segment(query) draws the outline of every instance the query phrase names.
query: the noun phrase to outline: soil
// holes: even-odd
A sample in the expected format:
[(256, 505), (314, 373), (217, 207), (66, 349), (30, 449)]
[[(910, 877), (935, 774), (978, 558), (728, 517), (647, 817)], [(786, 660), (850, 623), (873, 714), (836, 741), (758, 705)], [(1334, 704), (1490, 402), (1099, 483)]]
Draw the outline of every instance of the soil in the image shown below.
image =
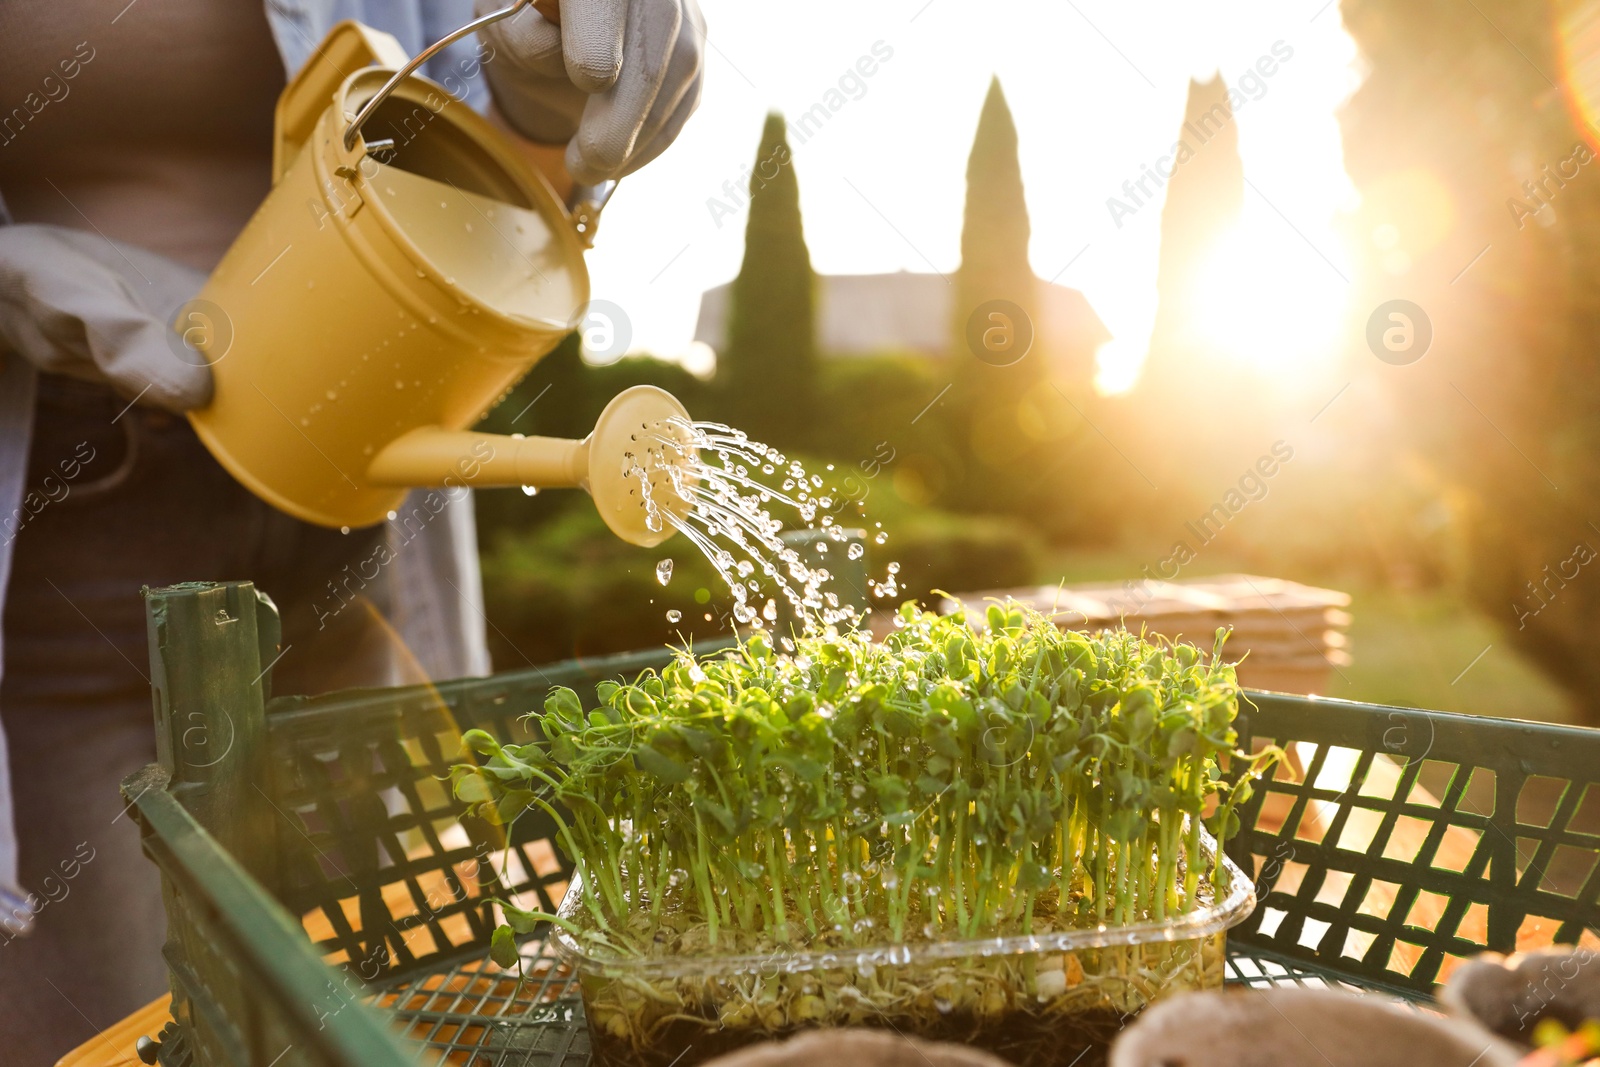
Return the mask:
[[(1014, 1012), (991, 1018), (952, 1012), (933, 1027), (919, 1021), (914, 1034), (921, 1039), (959, 1043), (987, 1051), (1021, 1067), (1105, 1067), (1110, 1042), (1130, 1019), (1106, 1007), (1069, 1015)], [(608, 1067), (691, 1067), (760, 1041), (781, 1040), (805, 1028), (793, 1027), (778, 1031), (739, 1029), (707, 1030), (703, 1023), (684, 1019), (666, 1023), (647, 1050), (635, 1051), (628, 1043), (591, 1031), (593, 1062)], [(882, 1016), (863, 1025), (901, 1030), (891, 1018)]]

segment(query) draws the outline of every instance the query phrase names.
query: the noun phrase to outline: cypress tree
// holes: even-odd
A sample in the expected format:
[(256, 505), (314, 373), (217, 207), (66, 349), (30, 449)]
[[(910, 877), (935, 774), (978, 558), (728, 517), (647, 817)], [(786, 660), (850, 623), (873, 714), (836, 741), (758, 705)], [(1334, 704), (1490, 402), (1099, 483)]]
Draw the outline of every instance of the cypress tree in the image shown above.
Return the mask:
[(751, 178), (744, 258), (731, 290), (726, 349), (719, 356), (717, 379), (724, 391), (729, 418), (756, 438), (787, 447), (803, 443), (814, 418), (818, 361), (815, 333), (815, 279), (804, 237), (797, 182), (781, 113), (768, 114)]
[[(1147, 354), (1126, 415), (1125, 439), (1141, 470), (1168, 490), (1153, 507), (1164, 523), (1205, 507), (1217, 484), (1226, 484), (1241, 463), (1248, 465), (1267, 429), (1255, 423), (1269, 408), (1256, 394), (1251, 370), (1229, 356), (1201, 327), (1207, 317), (1201, 281), (1217, 269), (1214, 257), (1224, 235), (1239, 223), (1245, 187), (1236, 123), (1227, 86), (1219, 75), (1207, 81), (1190, 80), (1183, 124), (1178, 128), (1161, 212), (1157, 285), (1158, 303)], [(1119, 194), (1119, 201), (1150, 211), (1149, 200), (1161, 193), (1162, 177), (1147, 168)], [(1229, 419), (1216, 419), (1217, 410), (1231, 410)]]
[[(1215, 373), (1216, 367), (1195, 368), (1194, 342), (1190, 329), (1196, 310), (1194, 290), (1221, 238), (1238, 221), (1242, 207), (1244, 182), (1237, 130), (1226, 86), (1219, 75), (1206, 82), (1191, 81), (1162, 213), (1157, 285), (1160, 299), (1144, 381), (1154, 382), (1166, 375), (1187, 376), (1187, 372)], [(1149, 187), (1141, 174), (1140, 193)]]
[[(962, 426), (968, 469), (956, 480), (962, 504), (993, 509), (1017, 503), (1011, 482), (1028, 442), (1016, 432), (1018, 403), (1045, 376), (1046, 360), (1035, 335), (1028, 351), (1018, 359), (1008, 345), (1020, 345), (1038, 329), (1038, 284), (1028, 260), (1030, 228), (1018, 155), (1018, 134), (998, 78), (993, 78), (982, 107), (967, 165), (967, 186), (961, 244), (962, 259), (953, 281), (955, 387), (951, 414)], [(1000, 300), (1020, 308), (1020, 316), (992, 306)]]
[(1019, 306), (1031, 317), (1036, 312), (1037, 284), (1028, 259), (1030, 228), (1018, 155), (1018, 136), (1012, 115), (997, 77), (992, 79), (981, 111), (967, 165), (967, 186), (961, 243), (961, 263), (955, 277), (956, 346), (962, 368), (981, 386), (1030, 374), (1037, 376), (1043, 361), (1026, 357), (1009, 367), (997, 368), (974, 357), (968, 343), (968, 324), (973, 313), (986, 302), (1003, 299)]

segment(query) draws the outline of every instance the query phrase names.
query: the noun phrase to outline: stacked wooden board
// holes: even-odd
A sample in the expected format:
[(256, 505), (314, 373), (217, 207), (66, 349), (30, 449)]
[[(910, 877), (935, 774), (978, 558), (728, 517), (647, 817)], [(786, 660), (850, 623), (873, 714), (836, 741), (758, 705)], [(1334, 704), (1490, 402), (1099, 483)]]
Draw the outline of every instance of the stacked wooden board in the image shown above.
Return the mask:
[[(1021, 588), (960, 594), (958, 599), (980, 616), (986, 599), (1012, 597), (1052, 616), (1062, 628), (1096, 630), (1118, 626), (1187, 641), (1209, 650), (1218, 627), (1233, 628), (1225, 649), (1229, 658), (1245, 657), (1237, 670), (1241, 684), (1249, 688), (1301, 694), (1326, 694), (1334, 671), (1351, 663), (1345, 631), (1351, 620), (1348, 594), (1273, 578), (1236, 574), (1173, 582), (1149, 581)], [(944, 611), (955, 610), (955, 599), (944, 601)]]

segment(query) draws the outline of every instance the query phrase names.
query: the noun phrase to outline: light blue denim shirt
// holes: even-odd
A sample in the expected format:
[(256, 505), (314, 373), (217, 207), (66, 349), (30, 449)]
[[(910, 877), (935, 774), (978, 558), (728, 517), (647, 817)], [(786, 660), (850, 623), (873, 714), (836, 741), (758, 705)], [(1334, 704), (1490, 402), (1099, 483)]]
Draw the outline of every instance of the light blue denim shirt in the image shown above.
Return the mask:
[[(422, 668), (433, 678), (487, 674), (489, 668), (471, 496), (465, 494), (445, 507), (445, 522), (434, 521), (397, 552), (391, 574), (395, 626)], [(472, 19), (472, 0), (265, 0), (266, 15), (288, 77), (293, 77), (333, 25), (350, 18), (393, 35), (410, 55)], [(36, 374), (32, 365), (16, 354), (0, 351), (0, 517), (13, 516), (22, 503), (32, 422)], [(26, 891), (17, 884), (17, 841), (14, 827), (9, 763), (4, 738), (0, 732), (0, 910), (7, 916), (27, 915)], [(477, 43), (469, 36), (441, 51), (422, 69), (476, 109), (486, 108), (490, 98), (485, 78), (463, 79), (455, 75), (476, 52)], [(0, 543), (0, 609), (11, 574), (11, 543)], [(0, 199), (0, 222), (9, 220)], [(3, 637), (0, 633), (0, 665), (3, 661)]]

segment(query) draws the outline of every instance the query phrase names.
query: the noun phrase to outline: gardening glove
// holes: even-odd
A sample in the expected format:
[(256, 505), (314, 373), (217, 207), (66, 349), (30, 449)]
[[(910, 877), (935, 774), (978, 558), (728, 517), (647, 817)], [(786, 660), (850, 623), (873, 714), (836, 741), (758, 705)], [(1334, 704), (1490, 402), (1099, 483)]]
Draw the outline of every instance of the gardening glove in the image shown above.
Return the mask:
[(0, 225), (0, 351), (13, 350), (41, 370), (112, 384), (122, 395), (178, 413), (208, 404), (212, 393), (211, 371), (207, 361), (168, 326), (179, 307), (199, 290), (206, 279), (203, 274), (136, 247), (113, 242), (99, 234), (46, 225)]
[[(479, 31), (494, 54), (483, 65), (500, 112), (515, 129), (533, 141), (549, 144), (567, 142), (566, 167), (575, 180), (586, 185), (621, 177), (652, 161), (673, 141), (698, 104), (701, 94), (705, 35), (704, 21), (695, 0), (562, 0), (559, 26), (530, 7)], [(505, 7), (505, 0), (475, 0), (478, 15)]]

